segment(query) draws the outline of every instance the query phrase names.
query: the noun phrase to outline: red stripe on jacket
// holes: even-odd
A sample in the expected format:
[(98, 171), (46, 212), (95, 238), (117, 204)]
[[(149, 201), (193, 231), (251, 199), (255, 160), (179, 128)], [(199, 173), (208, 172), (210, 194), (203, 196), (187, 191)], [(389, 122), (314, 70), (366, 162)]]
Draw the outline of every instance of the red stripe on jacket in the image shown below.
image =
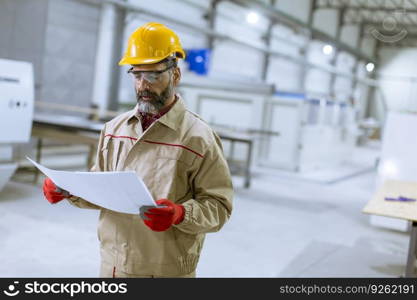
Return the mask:
[(117, 138), (130, 138), (128, 139), (135, 140), (136, 142), (137, 138), (126, 136), (118, 136), (110, 134), (106, 134), (105, 137), (110, 136), (108, 137)]
[[(202, 158), (204, 157), (203, 155), (185, 146), (177, 144), (173, 144), (157, 142), (146, 140), (144, 140), (144, 142), (152, 144), (164, 145), (168, 146), (179, 147), (189, 151), (193, 153)], [(115, 138), (127, 138), (136, 141), (137, 139), (137, 138), (126, 136), (118, 136), (110, 134), (106, 134), (105, 137), (110, 136), (108, 137)]]
[(151, 141), (147, 140), (145, 140), (145, 142), (153, 144), (156, 144), (170, 146), (179, 147), (187, 150), (193, 153), (202, 158), (204, 157), (204, 156), (189, 148), (185, 146), (176, 144), (172, 144), (156, 142)]

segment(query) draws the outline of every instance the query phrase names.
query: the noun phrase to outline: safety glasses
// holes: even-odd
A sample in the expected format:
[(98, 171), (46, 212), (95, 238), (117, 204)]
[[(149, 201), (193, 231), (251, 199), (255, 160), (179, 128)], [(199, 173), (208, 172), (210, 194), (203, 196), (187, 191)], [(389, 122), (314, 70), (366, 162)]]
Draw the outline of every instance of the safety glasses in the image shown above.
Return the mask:
[(157, 82), (161, 80), (163, 73), (169, 70), (175, 66), (175, 64), (171, 64), (171, 65), (166, 68), (167, 69), (156, 71), (135, 71), (134, 72), (133, 67), (128, 70), (127, 73), (133, 74), (132, 75), (136, 81), (145, 80), (150, 83), (152, 84)]

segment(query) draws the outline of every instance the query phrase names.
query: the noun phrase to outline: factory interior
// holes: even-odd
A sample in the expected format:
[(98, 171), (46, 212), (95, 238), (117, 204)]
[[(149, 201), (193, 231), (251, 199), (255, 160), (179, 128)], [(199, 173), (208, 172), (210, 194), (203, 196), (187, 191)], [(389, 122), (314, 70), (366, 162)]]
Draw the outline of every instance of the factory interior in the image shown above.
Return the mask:
[(233, 212), (220, 231), (207, 233), (196, 270), (196, 277), (273, 277), (385, 277), (417, 277), (417, 145), (415, 131), (417, 123), (417, 0), (58, 0), (0, 0), (0, 124), (3, 129), (0, 135), (0, 277), (98, 277), (100, 270), (100, 244), (97, 231), (100, 210), (76, 208), (67, 201), (51, 204), (44, 198), (43, 185), (46, 177), (27, 157), (49, 169), (72, 172), (90, 172), (96, 158), (100, 133), (105, 123), (136, 107), (137, 97), (128, 65), (119, 66), (131, 33), (148, 22), (162, 23), (178, 35), (187, 57), (177, 60), (182, 75), (175, 92), (183, 99), (187, 110), (200, 116), (219, 136), (233, 183)]

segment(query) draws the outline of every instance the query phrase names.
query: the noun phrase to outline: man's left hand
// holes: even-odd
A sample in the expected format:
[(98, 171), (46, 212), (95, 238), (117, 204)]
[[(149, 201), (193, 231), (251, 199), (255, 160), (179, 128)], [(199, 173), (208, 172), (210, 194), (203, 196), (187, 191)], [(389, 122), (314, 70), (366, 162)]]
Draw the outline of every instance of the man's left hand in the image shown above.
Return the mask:
[(178, 205), (167, 199), (161, 199), (156, 201), (157, 205), (165, 207), (153, 207), (145, 206), (141, 207), (141, 216), (144, 220), (145, 225), (149, 227), (151, 230), (160, 232), (169, 229), (173, 224), (177, 225), (183, 221), (185, 211), (183, 205)]

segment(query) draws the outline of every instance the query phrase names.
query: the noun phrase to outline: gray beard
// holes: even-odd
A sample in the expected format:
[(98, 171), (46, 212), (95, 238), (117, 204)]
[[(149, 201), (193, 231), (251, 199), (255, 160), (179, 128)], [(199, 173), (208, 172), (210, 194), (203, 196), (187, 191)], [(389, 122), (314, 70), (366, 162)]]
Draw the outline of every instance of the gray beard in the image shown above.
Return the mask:
[(155, 105), (151, 103), (142, 101), (139, 101), (138, 104), (138, 109), (140, 112), (152, 114), (157, 114), (159, 111), (163, 106), (159, 106), (158, 104), (158, 107)]
[(148, 93), (143, 93), (149, 95), (153, 98), (149, 101), (143, 101), (141, 98), (141, 94), (136, 92), (136, 96), (138, 105), (138, 110), (141, 112), (153, 114), (157, 114), (166, 104), (168, 100), (171, 96), (173, 91), (173, 87), (171, 84), (171, 79), (166, 89), (159, 95), (155, 93), (150, 92)]

